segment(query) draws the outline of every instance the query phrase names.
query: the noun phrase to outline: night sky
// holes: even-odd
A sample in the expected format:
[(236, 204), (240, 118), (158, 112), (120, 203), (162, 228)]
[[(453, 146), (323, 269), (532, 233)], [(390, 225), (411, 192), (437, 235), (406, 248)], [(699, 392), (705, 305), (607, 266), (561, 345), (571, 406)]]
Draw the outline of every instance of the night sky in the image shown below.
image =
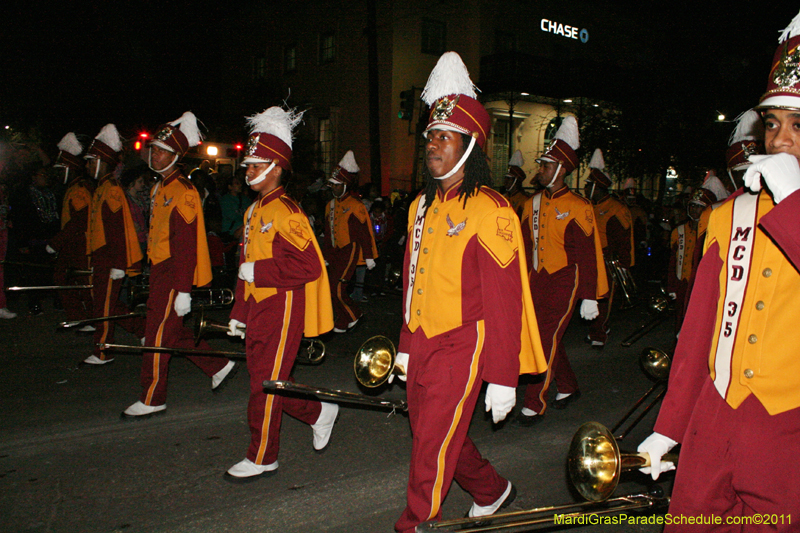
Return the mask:
[[(242, 117), (219, 117), (219, 103), (232, 88), (225, 84), (223, 68), (244, 57), (244, 69), (253, 50), (241, 50), (236, 43), (252, 42), (254, 46), (264, 46), (264, 35), (240, 36), (242, 16), (254, 5), (200, 0), (191, 3), (163, 2), (17, 2), (3, 8), (0, 65), (4, 76), (0, 88), (0, 121), (22, 131), (36, 125), (46, 142), (54, 143), (70, 129), (92, 136), (107, 122), (115, 122), (124, 135), (174, 119), (189, 108), (204, 121), (244, 124)], [(652, 6), (643, 1), (635, 8), (624, 10), (624, 21), (636, 20), (633, 28), (628, 22), (599, 30), (611, 36), (634, 31), (639, 39), (656, 43), (657, 53), (646, 79), (636, 80), (643, 89), (641, 99), (679, 108), (688, 122), (714, 121), (717, 109), (731, 117), (756, 103), (766, 84), (766, 75), (780, 30), (788, 24), (799, 8), (786, 2), (761, 5), (727, 3), (716, 9), (698, 7), (696, 2)], [(621, 9), (619, 2), (609, 2), (609, 10)], [(632, 80), (608, 80), (612, 83), (629, 84)], [(621, 49), (623, 55), (636, 51)]]

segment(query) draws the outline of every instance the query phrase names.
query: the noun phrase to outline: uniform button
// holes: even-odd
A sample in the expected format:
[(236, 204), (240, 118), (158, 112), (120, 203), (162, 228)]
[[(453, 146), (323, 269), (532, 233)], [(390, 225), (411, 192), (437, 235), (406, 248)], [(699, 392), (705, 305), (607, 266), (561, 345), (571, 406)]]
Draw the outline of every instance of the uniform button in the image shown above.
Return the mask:
[(423, 295), (423, 288), (422, 290), (421, 288), (417, 290), (417, 293), (421, 295), (422, 293)]
[(439, 209), (438, 208), (434, 208), (434, 214), (438, 214)]
[(757, 336), (753, 334), (750, 334), (748, 338), (748, 342), (751, 344), (753, 344), (757, 343)]
[(434, 229), (431, 227), (428, 228), (428, 233), (431, 234), (429, 233), (433, 233)]
[(763, 272), (763, 276), (765, 277), (769, 277), (772, 275), (772, 271), (770, 268), (766, 268)]
[(418, 316), (421, 315), (421, 310), (418, 309), (416, 312), (416, 313)]
[(541, 246), (540, 251), (543, 251), (545, 249), (542, 247)]
[(425, 272), (425, 269), (424, 268), (420, 268), (419, 272), (422, 274), (426, 273)]
[(427, 254), (429, 252), (428, 248), (424, 248), (423, 251), (424, 254)]
[(756, 309), (759, 310), (763, 310), (765, 306), (764, 302), (762, 301), (758, 301), (756, 304)]
[(744, 376), (748, 379), (749, 379), (753, 378), (754, 374), (754, 371), (751, 369), (745, 369), (744, 372)]

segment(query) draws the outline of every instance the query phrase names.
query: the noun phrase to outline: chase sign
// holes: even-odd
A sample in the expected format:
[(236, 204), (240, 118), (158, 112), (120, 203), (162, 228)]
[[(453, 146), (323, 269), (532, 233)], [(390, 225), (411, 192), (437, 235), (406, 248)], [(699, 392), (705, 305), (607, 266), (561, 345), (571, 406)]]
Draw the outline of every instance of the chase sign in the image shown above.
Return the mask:
[(586, 28), (581, 29), (543, 18), (540, 23), (540, 29), (544, 32), (562, 36), (566, 38), (579, 40), (583, 43), (587, 42), (589, 38), (589, 32)]

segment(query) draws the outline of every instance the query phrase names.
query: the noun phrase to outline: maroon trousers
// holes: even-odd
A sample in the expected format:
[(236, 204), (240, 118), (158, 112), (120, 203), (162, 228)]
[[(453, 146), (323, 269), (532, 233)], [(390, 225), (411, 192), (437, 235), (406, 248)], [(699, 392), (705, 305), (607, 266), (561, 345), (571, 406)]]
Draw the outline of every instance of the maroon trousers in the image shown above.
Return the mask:
[(347, 329), (348, 325), (362, 316), (362, 312), (356, 303), (349, 296), (347, 286), (355, 271), (360, 253), (360, 248), (357, 243), (353, 242), (344, 247), (328, 250), (329, 274), (329, 279), (334, 315), (334, 326), (338, 329)]
[(482, 383), (481, 377), (483, 364), (481, 357), (484, 339), (483, 322), (469, 324), (429, 339), (420, 328), (411, 335), (407, 381), (408, 414), (413, 436), (411, 460), (407, 493), (407, 506), (395, 526), (396, 532), (412, 533), (417, 525), (428, 520), (441, 519), (441, 505), (447, 494), (453, 479), (470, 494), (478, 505), (487, 506), (499, 499), (508, 486), (508, 481), (500, 476), (488, 461), (482, 457), (467, 434)]
[[(119, 295), (124, 278), (117, 280), (111, 280), (110, 275), (111, 265), (96, 260), (93, 264), (92, 282), (93, 316), (95, 318), (127, 314), (132, 311), (118, 301)], [(120, 320), (108, 320), (95, 323), (93, 354), (102, 360), (107, 360), (107, 356), (97, 345), (107, 343), (114, 343), (115, 326), (118, 325), (133, 334), (139, 339), (144, 335), (145, 329), (144, 321), (140, 316), (128, 319)]]
[(576, 272), (577, 266), (573, 265), (560, 270), (551, 276), (545, 271), (533, 275), (531, 281), (531, 291), (544, 353), (548, 363), (547, 372), (536, 381), (527, 385), (524, 400), (524, 407), (543, 415), (547, 408), (547, 396), (550, 385), (555, 380), (558, 392), (566, 394), (575, 393), (578, 389), (577, 380), (569, 362), (562, 340), (573, 313), (577, 301), (578, 281)]
[[(211, 350), (210, 346), (203, 340), (196, 347), (191, 329), (183, 327), (183, 317), (179, 317), (174, 311), (174, 302), (179, 292), (173, 288), (172, 278), (159, 273), (158, 264), (151, 267), (149, 298), (147, 302), (147, 318), (145, 338), (145, 345), (152, 346)], [(141, 382), (142, 392), (140, 399), (145, 405), (154, 406), (166, 404), (167, 388), (168, 366), (172, 354), (164, 353), (144, 353), (142, 360)], [(187, 356), (187, 358), (200, 368), (210, 378), (225, 367), (229, 361), (226, 357), (199, 356)]]
[(599, 313), (598, 317), (593, 320), (590, 329), (589, 336), (591, 340), (605, 343), (607, 340), (608, 323), (612, 304), (616, 287), (613, 276), (609, 270), (606, 271), (607, 276), (609, 291), (608, 297), (598, 300), (598, 309)]
[[(84, 285), (89, 284), (92, 279), (91, 276), (77, 276), (67, 277), (67, 269), (86, 270), (90, 267), (88, 256), (79, 249), (77, 254), (70, 254), (65, 250), (59, 253), (55, 266), (53, 280), (55, 285), (62, 286)], [(69, 289), (58, 292), (65, 310), (67, 321), (85, 320), (92, 317), (93, 308), (92, 291), (84, 289)]]
[(250, 376), (250, 395), (248, 405), (248, 421), (251, 433), (251, 439), (246, 458), (257, 464), (264, 465), (274, 463), (277, 459), (279, 451), (281, 418), (284, 412), (310, 425), (316, 423), (321, 411), (321, 405), (319, 401), (265, 393), (263, 385), (264, 380), (288, 380), (301, 342), (304, 329), (305, 297), (304, 289), (277, 294), (259, 302), (251, 301), (248, 310), (246, 344), (248, 369)]
[[(669, 511), (673, 521), (682, 516), (714, 515), (722, 517), (722, 525), (691, 526), (680, 522), (665, 526), (664, 532), (704, 531), (725, 532), (758, 531), (797, 531), (800, 518), (800, 485), (797, 481), (795, 459), (800, 439), (800, 407), (771, 417), (754, 395), (750, 395), (735, 411), (721, 398), (709, 376), (704, 384), (696, 403), (681, 447)], [(764, 525), (745, 526), (726, 523), (728, 517), (749, 517), (758, 513), (772, 515), (778, 518), (777, 523), (768, 527)]]

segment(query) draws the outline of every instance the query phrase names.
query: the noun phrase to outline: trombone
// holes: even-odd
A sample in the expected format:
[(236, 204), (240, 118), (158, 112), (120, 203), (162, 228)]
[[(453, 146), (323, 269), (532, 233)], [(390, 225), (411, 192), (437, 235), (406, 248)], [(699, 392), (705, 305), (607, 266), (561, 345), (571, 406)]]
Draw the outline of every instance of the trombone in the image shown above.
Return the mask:
[(633, 414), (653, 392), (660, 388), (661, 389), (655, 397), (644, 409), (637, 418), (632, 421), (624, 431), (614, 438), (617, 440), (623, 440), (630, 430), (637, 425), (664, 396), (667, 389), (667, 382), (671, 366), (671, 359), (666, 352), (651, 347), (644, 349), (640, 355), (639, 360), (640, 365), (643, 370), (655, 383), (639, 399), (619, 421), (611, 430), (611, 434), (616, 434), (616, 432)]
[(616, 257), (612, 257), (605, 260), (607, 270), (611, 273), (612, 284), (619, 286), (622, 291), (626, 302), (621, 308), (621, 310), (628, 310), (636, 305), (635, 299), (637, 291), (636, 284), (628, 268), (624, 267)]
[(625, 347), (629, 347), (662, 322), (667, 318), (667, 312), (670, 307), (670, 302), (667, 296), (652, 296), (648, 306), (654, 316), (649, 321), (641, 325), (630, 335), (621, 342), (621, 346)]
[(88, 284), (90, 285), (74, 285), (52, 286), (12, 286), (5, 289), (7, 291), (28, 291), (51, 290), (64, 290), (87, 289), (92, 289), (94, 285)]
[[(357, 353), (354, 362), (354, 372), (359, 383), (368, 388), (375, 388), (386, 382), (392, 374), (399, 375), (405, 375), (405, 368), (396, 364), (396, 349), (391, 340), (384, 336), (379, 335), (371, 338), (364, 342)], [(286, 391), (323, 397), (345, 403), (360, 404), (401, 410), (405, 412), (408, 408), (406, 400), (386, 400), (381, 398), (332, 389), (317, 388), (285, 381), (275, 381), (267, 380), (262, 384), (265, 389), (280, 391)]]
[[(660, 487), (645, 493), (632, 494), (610, 499), (618, 484), (622, 472), (650, 466), (650, 456), (645, 453), (621, 453), (611, 432), (601, 424), (593, 421), (582, 425), (574, 435), (569, 448), (567, 463), (571, 484), (588, 501), (492, 515), (488, 516), (435, 522), (427, 522), (416, 528), (418, 533), (455, 532), (476, 532), (497, 531), (528, 526), (541, 525), (549, 529), (558, 524), (559, 517), (574, 519), (584, 516), (616, 513), (621, 511), (654, 509), (669, 505), (670, 498), (664, 496)], [(677, 455), (667, 453), (662, 460), (677, 462)]]
[[(302, 338), (295, 362), (299, 364), (316, 365), (321, 363), (326, 353), (326, 346), (320, 339)], [(200, 312), (194, 316), (193, 330), (194, 334), (195, 345), (199, 344), (200, 340), (207, 332), (212, 331), (223, 332), (227, 333), (229, 329), (228, 325), (218, 321), (205, 317), (205, 309), (200, 309)]]

